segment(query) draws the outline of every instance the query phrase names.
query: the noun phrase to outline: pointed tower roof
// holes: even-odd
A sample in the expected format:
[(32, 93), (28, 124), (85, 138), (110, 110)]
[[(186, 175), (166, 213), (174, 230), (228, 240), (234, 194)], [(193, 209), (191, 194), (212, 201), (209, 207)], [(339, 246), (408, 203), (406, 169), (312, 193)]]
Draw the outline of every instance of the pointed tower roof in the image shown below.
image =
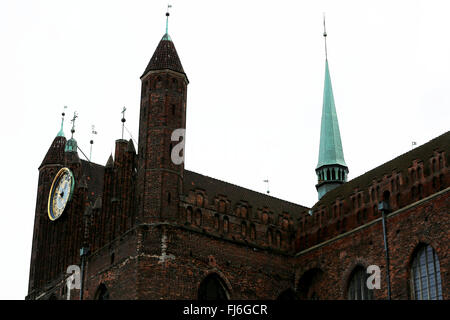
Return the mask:
[(172, 40), (168, 33), (168, 20), (169, 14), (167, 11), (166, 16), (166, 31), (158, 45), (156, 49), (141, 78), (145, 75), (150, 71), (155, 70), (162, 70), (167, 69), (181, 73), (185, 74), (180, 60)]
[(108, 168), (112, 168), (114, 164), (114, 162), (113, 158), (112, 153), (111, 153), (110, 157), (109, 157), (105, 167)]
[(169, 36), (165, 34), (159, 43), (155, 51), (142, 76), (146, 75), (149, 71), (156, 70), (170, 69), (170, 70), (185, 74), (180, 60), (174, 45)]
[(317, 168), (327, 165), (333, 165), (338, 164), (346, 167), (347, 166), (345, 162), (339, 128), (338, 120), (336, 111), (331, 81), (328, 62), (326, 58), (325, 72), (325, 76), (321, 125), (319, 157)]

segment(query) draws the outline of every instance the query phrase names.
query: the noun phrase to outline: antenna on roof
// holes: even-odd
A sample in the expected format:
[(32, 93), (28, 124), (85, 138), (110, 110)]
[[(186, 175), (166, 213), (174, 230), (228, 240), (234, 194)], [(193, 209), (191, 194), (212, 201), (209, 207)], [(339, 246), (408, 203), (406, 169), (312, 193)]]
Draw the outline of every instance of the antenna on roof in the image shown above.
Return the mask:
[(269, 187), (269, 182), (268, 178), (262, 181), (266, 183), (267, 183), (267, 192), (266, 190), (267, 194), (270, 194)]
[(96, 135), (97, 133), (96, 129), (95, 131), (95, 127), (96, 126), (92, 125), (92, 129), (91, 134), (92, 134), (90, 142), (90, 154), (89, 161), (91, 161), (92, 157), (92, 149), (94, 141), (93, 140), (93, 135)]
[(122, 120), (121, 118), (122, 126), (122, 138), (123, 140), (124, 132), (124, 128), (126, 120), (125, 117), (125, 113), (126, 109), (124, 105), (122, 112), (121, 111), (122, 115)]

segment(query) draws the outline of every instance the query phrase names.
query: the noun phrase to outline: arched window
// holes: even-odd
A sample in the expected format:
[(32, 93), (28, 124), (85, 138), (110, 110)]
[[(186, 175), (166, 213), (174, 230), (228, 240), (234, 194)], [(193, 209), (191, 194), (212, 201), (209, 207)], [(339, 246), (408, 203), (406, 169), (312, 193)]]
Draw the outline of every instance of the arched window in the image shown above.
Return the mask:
[(216, 230), (219, 230), (219, 215), (217, 214), (215, 214), (214, 219), (214, 226)]
[(101, 283), (98, 288), (95, 294), (94, 299), (95, 300), (109, 300), (109, 293), (105, 284)]
[(229, 231), (229, 219), (226, 215), (223, 219), (223, 231), (224, 233), (228, 233)]
[(247, 225), (245, 221), (244, 220), (241, 224), (241, 235), (244, 237), (246, 237), (247, 233)]
[(278, 230), (276, 233), (276, 242), (275, 244), (277, 248), (280, 248), (281, 246), (281, 240), (282, 242), (281, 235), (281, 234)]
[(202, 224), (202, 213), (200, 209), (197, 209), (195, 213), (195, 223), (198, 227), (199, 226)]
[(201, 194), (197, 194), (196, 197), (196, 205), (200, 207), (204, 206), (203, 205), (203, 195)]
[(273, 243), (273, 233), (272, 229), (268, 229), (267, 234), (267, 242), (270, 247)]
[(216, 274), (214, 273), (207, 276), (201, 283), (199, 287), (198, 296), (198, 300), (227, 300), (230, 298), (223, 280)]
[(188, 207), (187, 210), (187, 215), (186, 219), (188, 223), (192, 223), (192, 219), (193, 211), (191, 207)]
[(373, 300), (373, 290), (369, 290), (367, 286), (367, 281), (368, 275), (365, 269), (361, 266), (357, 266), (353, 271), (350, 277), (350, 279), (347, 292), (348, 292), (348, 300)]
[(313, 268), (305, 272), (301, 277), (298, 282), (297, 287), (297, 292), (296, 297), (301, 300), (320, 300), (318, 293), (320, 289), (320, 285), (323, 277), (323, 271), (317, 268)]
[(411, 298), (419, 300), (442, 300), (442, 288), (440, 272), (440, 266), (438, 257), (434, 249), (429, 245), (421, 245), (418, 249), (413, 258), (411, 269), (411, 285), (410, 283), (411, 291)]

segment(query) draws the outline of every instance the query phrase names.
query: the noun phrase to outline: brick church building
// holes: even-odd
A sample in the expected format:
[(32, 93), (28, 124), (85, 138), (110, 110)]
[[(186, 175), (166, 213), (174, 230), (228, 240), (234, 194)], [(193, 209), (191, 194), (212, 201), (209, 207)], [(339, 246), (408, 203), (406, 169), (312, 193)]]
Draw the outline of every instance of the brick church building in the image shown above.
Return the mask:
[[(188, 79), (171, 38), (166, 31), (142, 76), (138, 145), (122, 139), (116, 140), (115, 153), (103, 166), (80, 158), (75, 138), (66, 139), (62, 130), (58, 133), (39, 167), (39, 176), (27, 299), (416, 299), (450, 299), (449, 215), (450, 211), (450, 131), (349, 181), (340, 135), (328, 64), (326, 59), (319, 159), (316, 169), (319, 201), (311, 208), (279, 199), (184, 169), (184, 163), (173, 162), (174, 150), (184, 137), (173, 138), (174, 131), (185, 128)], [(81, 288), (67, 289), (68, 266), (80, 266)], [(380, 287), (368, 287), (368, 266), (379, 267)], [(184, 157), (183, 150), (177, 149), (176, 155)]]

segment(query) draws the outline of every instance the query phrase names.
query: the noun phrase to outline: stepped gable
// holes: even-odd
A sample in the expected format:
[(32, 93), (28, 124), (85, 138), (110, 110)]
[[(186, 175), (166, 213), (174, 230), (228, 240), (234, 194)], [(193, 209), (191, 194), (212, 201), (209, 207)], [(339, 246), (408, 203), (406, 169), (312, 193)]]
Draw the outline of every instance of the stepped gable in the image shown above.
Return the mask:
[(447, 157), (446, 163), (449, 164), (450, 148), (450, 131), (449, 131), (412, 150), (367, 172), (362, 175), (355, 178), (331, 191), (327, 192), (313, 207), (313, 211), (324, 205), (325, 207), (333, 205), (337, 199), (347, 198), (357, 189), (363, 190), (371, 186), (373, 181), (381, 179), (385, 175), (390, 175), (393, 171), (401, 172), (403, 177), (407, 177), (408, 169), (414, 160), (422, 160), (426, 169), (429, 166), (428, 159), (434, 156), (434, 151), (445, 152)]
[(197, 173), (186, 170), (184, 172), (184, 191), (187, 195), (189, 192), (198, 188), (206, 191), (209, 198), (212, 199), (218, 195), (223, 195), (234, 204), (243, 201), (247, 201), (249, 205), (256, 209), (267, 207), (275, 213), (280, 214), (284, 212), (288, 212), (293, 219), (297, 219), (306, 214), (309, 208), (290, 202), (283, 200), (255, 191), (250, 190), (245, 188), (213, 178)]

